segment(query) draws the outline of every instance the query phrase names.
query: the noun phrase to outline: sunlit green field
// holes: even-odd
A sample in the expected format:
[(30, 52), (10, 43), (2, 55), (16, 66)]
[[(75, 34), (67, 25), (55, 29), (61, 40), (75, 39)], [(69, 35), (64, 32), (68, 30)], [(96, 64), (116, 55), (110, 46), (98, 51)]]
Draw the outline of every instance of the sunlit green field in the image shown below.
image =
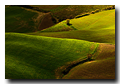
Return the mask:
[[(48, 37), (38, 36), (21, 34), (17, 33), (6, 33), (5, 39), (6, 39), (5, 45), (6, 47), (5, 46), (6, 53), (5, 51), (6, 57), (6, 78), (19, 79), (27, 79), (25, 78), (32, 79), (54, 79), (55, 77), (55, 70), (61, 66), (62, 66), (68, 62), (71, 62), (76, 60), (81, 59), (87, 58), (87, 54), (94, 54), (94, 52), (98, 45), (97, 43), (90, 42), (81, 40), (69, 39), (64, 39)], [(13, 73), (12, 71), (14, 71), (14, 75)]]
[[(105, 11), (94, 14), (88, 15), (90, 16), (85, 16), (81, 18), (73, 19), (70, 20), (71, 26), (68, 26), (66, 23), (66, 21), (63, 21), (47, 29), (42, 30), (42, 32), (31, 33), (27, 33), (29, 34), (45, 36), (55, 37), (64, 38), (69, 38), (85, 40), (93, 42), (108, 43), (116, 44), (115, 43), (115, 10), (108, 10), (110, 11)], [(57, 31), (59, 32), (54, 32)]]
[[(95, 5), (97, 6), (71, 6), (67, 5), (61, 6), (56, 5), (52, 6), (48, 5), (49, 6), (36, 6), (30, 5), (33, 7), (35, 7), (43, 11), (48, 11), (47, 13), (38, 11), (33, 9), (26, 8), (17, 6), (6, 6), (5, 11), (5, 79), (115, 79), (115, 9), (107, 10), (101, 10), (109, 6), (100, 5), (102, 6)], [(40, 30), (40, 27), (41, 23), (47, 25), (47, 23), (46, 22), (53, 21), (53, 18), (58, 20), (62, 22), (57, 23), (50, 27)], [(75, 16), (81, 14), (87, 13), (88, 11), (91, 15), (84, 16), (79, 18), (75, 18)], [(52, 20), (46, 21), (47, 19), (46, 17), (43, 22), (43, 18), (48, 14), (52, 15), (49, 17), (51, 18), (52, 16)], [(100, 11), (93, 14), (91, 14), (90, 12), (97, 9), (100, 9)], [(70, 25), (67, 25), (66, 20), (68, 18), (70, 22)], [(70, 19), (71, 15), (74, 18)], [(66, 11), (66, 15), (64, 14)]]

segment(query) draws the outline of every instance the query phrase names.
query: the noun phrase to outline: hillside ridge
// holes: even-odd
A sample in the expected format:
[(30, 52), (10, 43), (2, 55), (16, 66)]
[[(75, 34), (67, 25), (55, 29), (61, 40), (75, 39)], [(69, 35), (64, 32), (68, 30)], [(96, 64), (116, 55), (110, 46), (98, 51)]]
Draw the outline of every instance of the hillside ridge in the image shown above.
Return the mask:
[[(9, 74), (13, 79), (18, 78), (16, 79), (26, 78), (26, 76), (31, 79), (32, 76), (35, 79), (47, 79), (56, 78), (55, 73), (56, 73), (55, 70), (62, 66), (68, 64), (66, 63), (74, 64), (79, 62), (77, 60), (81, 61), (85, 59), (83, 58), (87, 58), (87, 54), (93, 54), (98, 44), (97, 43), (81, 40), (69, 39), (61, 38), (57, 38), (41, 36), (28, 35), (24, 34), (16, 33), (6, 33), (5, 36), (5, 41), (6, 39), (5, 46), (6, 61), (5, 64), (7, 69), (6, 70), (6, 78), (9, 78)], [(15, 71), (17, 67), (19, 68), (18, 72), (14, 71), (15, 73), (14, 75), (11, 72), (10, 67), (12, 67)], [(28, 73), (35, 73), (33, 74), (26, 75)], [(29, 72), (26, 73), (26, 72), (29, 68)], [(22, 75), (22, 76), (18, 74), (21, 73)], [(48, 72), (45, 71), (48, 70)], [(15, 74), (17, 75), (15, 76), (14, 76)], [(25, 71), (22, 70), (24, 69)], [(14, 59), (14, 63), (13, 61)], [(12, 65), (11, 63), (12, 61)], [(69, 66), (68, 68), (70, 68)], [(25, 72), (26, 74), (24, 74)], [(40, 67), (37, 67), (38, 66)], [(67, 69), (67, 66), (66, 67)], [(21, 67), (23, 68), (20, 68)], [(43, 74), (40, 74), (41, 73)], [(45, 74), (46, 73), (48, 74)], [(17, 76), (18, 75), (20, 76)]]

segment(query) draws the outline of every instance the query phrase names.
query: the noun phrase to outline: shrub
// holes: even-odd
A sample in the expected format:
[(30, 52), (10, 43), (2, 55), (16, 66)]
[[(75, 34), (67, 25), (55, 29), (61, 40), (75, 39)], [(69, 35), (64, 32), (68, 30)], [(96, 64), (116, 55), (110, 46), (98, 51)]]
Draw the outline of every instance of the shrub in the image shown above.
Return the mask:
[(95, 12), (99, 12), (99, 9), (96, 9)]
[(107, 8), (102, 9), (105, 10), (107, 10)]
[(92, 54), (88, 54), (87, 57), (89, 61), (92, 57)]
[(95, 12), (96, 11), (92, 11), (91, 14), (94, 14)]
[(84, 13), (86, 14), (82, 14), (82, 16), (86, 16), (91, 14), (88, 13)]
[(110, 6), (110, 9), (113, 9), (113, 6)]
[(103, 10), (108, 10), (115, 9), (115, 5), (107, 7)]
[(70, 23), (70, 20), (68, 18), (66, 21), (67, 25), (71, 24)]
[(113, 5), (113, 9), (115, 9), (115, 5)]
[(76, 18), (84, 17), (81, 15), (77, 15), (77, 16), (74, 17)]
[(108, 7), (107, 10), (110, 10), (111, 8), (112, 7)]
[(85, 13), (85, 14), (75, 16), (75, 18), (79, 18), (84, 16), (91, 15), (89, 13)]

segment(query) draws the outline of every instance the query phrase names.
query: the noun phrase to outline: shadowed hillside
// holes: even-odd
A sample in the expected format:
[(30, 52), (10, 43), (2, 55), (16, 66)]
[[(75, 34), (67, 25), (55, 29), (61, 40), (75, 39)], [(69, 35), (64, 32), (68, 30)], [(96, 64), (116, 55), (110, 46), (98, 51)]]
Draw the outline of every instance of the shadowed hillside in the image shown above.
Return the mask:
[(35, 5), (11, 5), (7, 6), (6, 4), (5, 13), (5, 17), (6, 17), (5, 19), (6, 23), (5, 21), (6, 26), (5, 31), (8, 32), (17, 32), (21, 33), (32, 32), (41, 31), (39, 30), (45, 29), (52, 26), (57, 23), (69, 18), (73, 18), (77, 15), (90, 12), (95, 10), (97, 9), (102, 10), (110, 6), (104, 5), (99, 5), (101, 6), (95, 5), (88, 6), (86, 5), (82, 5), (84, 6), (80, 5), (76, 6), (77, 5), (37, 5), (39, 6)]
[(77, 66), (72, 69), (71, 70), (68, 74), (63, 77), (63, 79), (115, 79), (115, 45), (104, 44), (100, 44), (99, 49), (97, 51), (94, 59), (95, 59), (97, 60), (87, 62), (83, 64)]

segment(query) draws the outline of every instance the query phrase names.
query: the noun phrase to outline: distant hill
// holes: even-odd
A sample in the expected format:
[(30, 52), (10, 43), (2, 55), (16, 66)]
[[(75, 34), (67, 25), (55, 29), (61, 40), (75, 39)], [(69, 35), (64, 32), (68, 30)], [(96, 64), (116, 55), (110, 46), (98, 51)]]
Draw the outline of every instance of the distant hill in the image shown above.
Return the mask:
[[(101, 10), (107, 8), (105, 7), (109, 7), (109, 5), (13, 5), (7, 6), (6, 4), (5, 9), (5, 32), (17, 32), (22, 33), (33, 32), (40, 31), (47, 28), (52, 26), (59, 22), (60, 22), (64, 20), (73, 18), (77, 15), (80, 15), (86, 13), (91, 13), (91, 11), (95, 11), (97, 9)], [(64, 30), (69, 30), (69, 29), (73, 30), (70, 28)]]
[(15, 6), (8, 6), (10, 7), (6, 7), (5, 10), (5, 32), (18, 32), (20, 33), (33, 32), (39, 31), (43, 29), (51, 26), (54, 25), (54, 21), (53, 23), (52, 18), (50, 14), (48, 13), (39, 12), (34, 10), (21, 7)]
[(97, 9), (101, 10), (100, 11), (112, 5), (31, 5), (29, 6), (34, 7), (39, 10), (42, 9), (42, 10), (51, 12), (52, 16), (58, 20), (60, 22), (66, 19), (70, 19), (76, 17), (74, 16), (79, 15), (85, 13), (91, 13), (91, 11), (95, 11)]
[(36, 21), (34, 20), (38, 17), (38, 13), (25, 10), (25, 9), (15, 6), (11, 6), (6, 8), (5, 9), (5, 32), (22, 32), (20, 33), (27, 32), (36, 31), (37, 29)]
[(92, 14), (88, 15), (90, 16), (85, 16), (80, 18), (70, 19), (70, 23), (73, 24), (69, 26), (66, 24), (66, 20), (63, 21), (49, 28), (45, 29), (40, 32), (33, 33), (29, 33), (27, 34), (37, 35), (53, 37), (64, 38), (69, 38), (80, 39), (89, 41), (94, 42), (106, 43), (110, 43), (115, 44), (115, 10), (110, 10), (106, 11), (103, 11), (98, 13)]

